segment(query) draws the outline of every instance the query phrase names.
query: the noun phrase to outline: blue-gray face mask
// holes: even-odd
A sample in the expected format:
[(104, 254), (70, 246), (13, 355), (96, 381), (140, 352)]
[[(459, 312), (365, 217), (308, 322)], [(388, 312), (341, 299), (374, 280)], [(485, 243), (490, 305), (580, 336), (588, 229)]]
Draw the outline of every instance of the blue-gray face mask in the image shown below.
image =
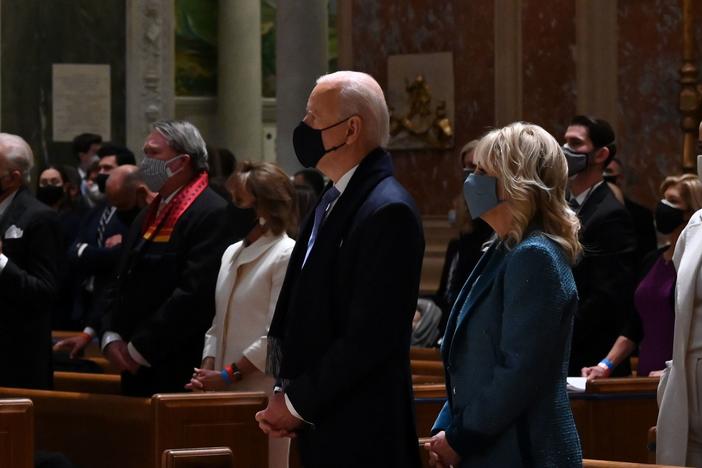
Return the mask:
[(583, 171), (587, 168), (589, 160), (590, 153), (580, 153), (575, 151), (565, 144), (562, 148), (564, 154), (567, 162), (568, 172), (568, 177), (573, 176)]
[(483, 214), (501, 203), (497, 195), (497, 179), (491, 176), (473, 173), (469, 175), (465, 181), (463, 186), (464, 196), (470, 212), (472, 219), (477, 219)]

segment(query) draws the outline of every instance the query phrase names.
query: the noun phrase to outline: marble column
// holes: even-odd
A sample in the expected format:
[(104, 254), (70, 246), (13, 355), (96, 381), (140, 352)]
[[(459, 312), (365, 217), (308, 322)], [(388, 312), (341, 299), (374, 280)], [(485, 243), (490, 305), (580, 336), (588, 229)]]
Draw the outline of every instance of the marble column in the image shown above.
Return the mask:
[(523, 74), (522, 61), (522, 0), (495, 0), (494, 7), (494, 26), (495, 48), (494, 58), (495, 70), (494, 80), (495, 92), (495, 126), (503, 126), (522, 118), (522, 78)]
[(577, 39), (575, 52), (577, 77), (577, 112), (606, 119), (617, 130), (618, 77), (618, 37), (617, 32), (618, 0), (576, 0), (576, 35)]
[(276, 150), (277, 162), (287, 173), (292, 174), (301, 167), (294, 153), (292, 142), (292, 132), (304, 115), (308, 96), (315, 84), (316, 79), (328, 71), (328, 17), (327, 2), (318, 0), (287, 0), (277, 2), (276, 25), (276, 111), (277, 131)]
[(218, 104), (217, 108), (219, 141), (221, 145), (233, 151), (238, 160), (262, 160), (262, 103), (261, 38), (260, 1), (220, 0), (218, 22)]
[(174, 118), (175, 110), (175, 59), (174, 4), (173, 0), (127, 0), (127, 49), (126, 53), (127, 83), (127, 144), (138, 155), (149, 132), (151, 123), (157, 120)]

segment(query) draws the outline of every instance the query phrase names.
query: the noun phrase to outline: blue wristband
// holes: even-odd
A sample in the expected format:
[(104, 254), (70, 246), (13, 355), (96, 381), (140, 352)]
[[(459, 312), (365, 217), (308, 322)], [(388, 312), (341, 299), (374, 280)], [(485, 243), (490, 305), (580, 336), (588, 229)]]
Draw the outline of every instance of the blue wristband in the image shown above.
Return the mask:
[(605, 358), (601, 360), (600, 363), (606, 365), (607, 367), (610, 371), (615, 367), (614, 363), (607, 358)]
[(230, 384), (232, 384), (233, 383), (226, 369), (223, 369), (220, 373), (221, 378), (223, 379), (225, 383)]

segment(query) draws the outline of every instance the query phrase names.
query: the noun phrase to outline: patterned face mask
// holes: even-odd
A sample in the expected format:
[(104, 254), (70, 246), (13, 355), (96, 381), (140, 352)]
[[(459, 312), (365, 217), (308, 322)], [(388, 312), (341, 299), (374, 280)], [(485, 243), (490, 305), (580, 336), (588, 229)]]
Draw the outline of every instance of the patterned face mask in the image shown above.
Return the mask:
[(187, 157), (187, 155), (178, 155), (166, 161), (148, 157), (144, 157), (139, 167), (139, 171), (145, 183), (149, 189), (154, 192), (159, 192), (162, 187), (169, 178), (182, 171), (184, 166), (174, 172), (167, 166), (174, 161)]

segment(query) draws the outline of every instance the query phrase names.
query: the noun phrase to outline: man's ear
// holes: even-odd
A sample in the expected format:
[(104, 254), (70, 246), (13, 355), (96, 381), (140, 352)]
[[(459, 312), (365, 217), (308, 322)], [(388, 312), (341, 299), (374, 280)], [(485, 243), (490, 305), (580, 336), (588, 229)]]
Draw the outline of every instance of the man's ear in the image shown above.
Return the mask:
[(605, 147), (601, 147), (603, 148), (598, 149), (595, 154), (592, 162), (596, 164), (600, 164), (604, 165), (605, 161), (608, 159), (610, 152), (609, 148)]
[(352, 144), (358, 140), (360, 136), (360, 133), (363, 127), (363, 121), (360, 116), (354, 114), (349, 120), (349, 124), (347, 128), (347, 144)]
[(140, 208), (144, 207), (151, 203), (151, 201), (155, 198), (155, 194), (149, 191), (145, 185), (141, 184), (136, 187), (136, 205)]
[(167, 166), (171, 171), (175, 172), (189, 165), (192, 158), (189, 154), (184, 153), (176, 156), (185, 156), (167, 164)]

